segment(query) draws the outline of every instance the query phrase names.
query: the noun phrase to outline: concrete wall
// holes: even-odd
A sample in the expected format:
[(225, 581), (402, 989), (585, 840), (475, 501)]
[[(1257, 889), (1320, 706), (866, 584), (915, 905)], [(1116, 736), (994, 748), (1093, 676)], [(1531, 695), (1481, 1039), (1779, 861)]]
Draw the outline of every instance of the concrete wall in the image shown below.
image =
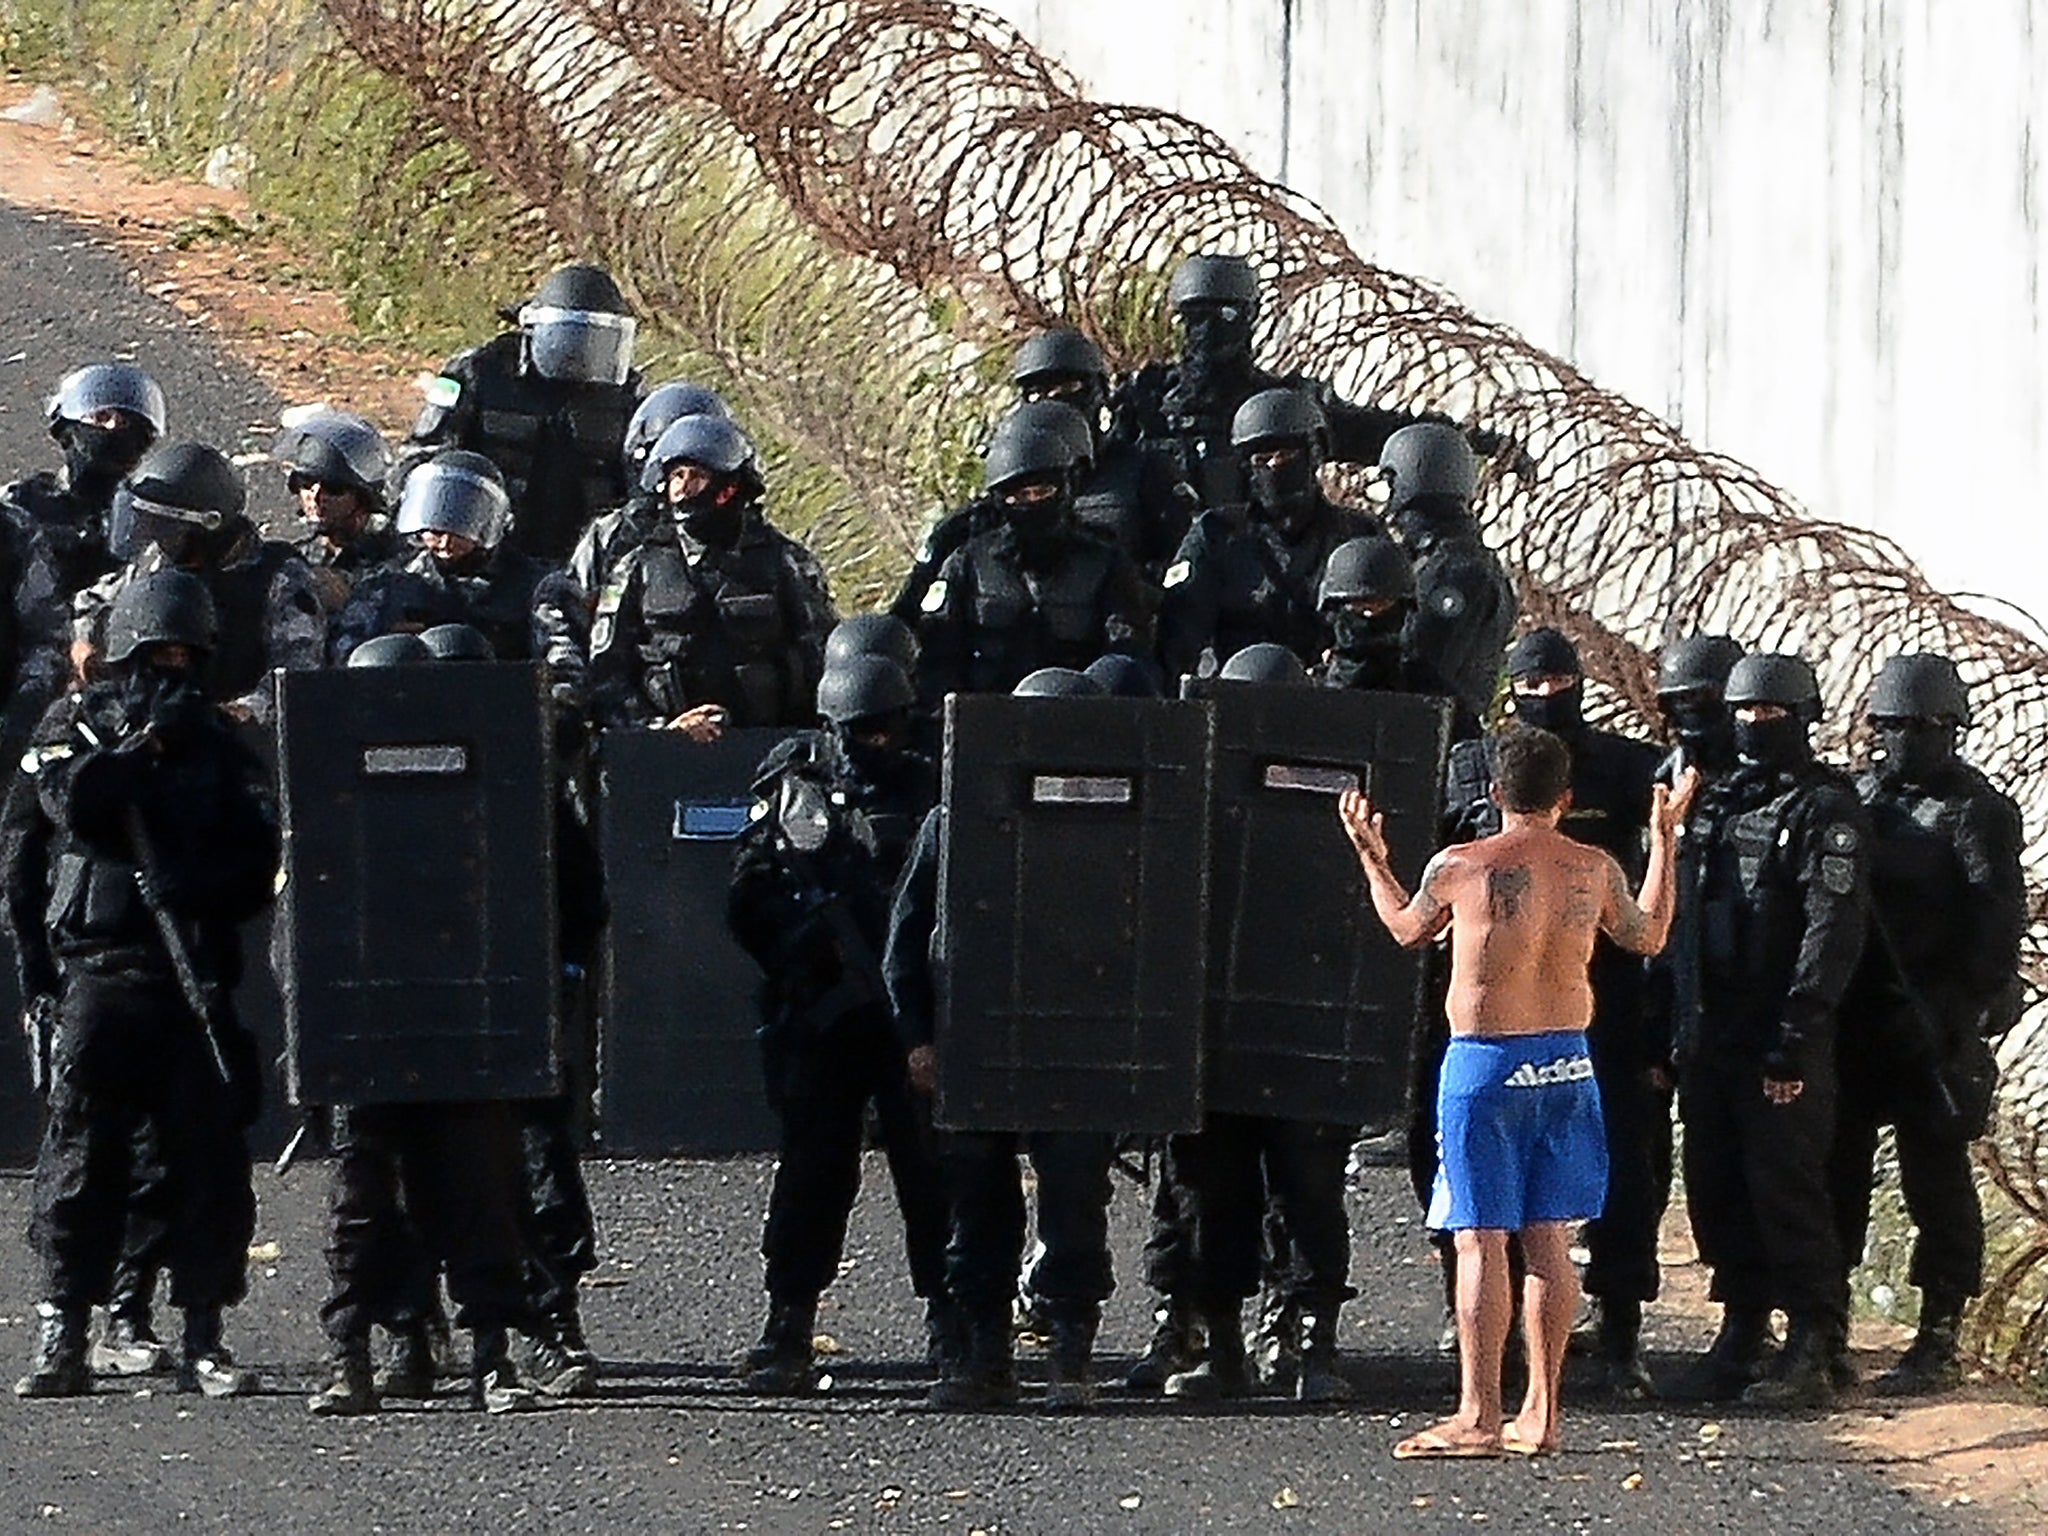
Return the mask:
[(1941, 585), (2016, 601), (2048, 619), (2048, 0), (982, 0), (1071, 67), (1097, 98), (1171, 108), (1217, 129), (1252, 165), (1322, 203), (1368, 260), (1435, 280), (1608, 386), (1675, 421), (1698, 443), (1747, 461), (1820, 513), (1896, 535)]

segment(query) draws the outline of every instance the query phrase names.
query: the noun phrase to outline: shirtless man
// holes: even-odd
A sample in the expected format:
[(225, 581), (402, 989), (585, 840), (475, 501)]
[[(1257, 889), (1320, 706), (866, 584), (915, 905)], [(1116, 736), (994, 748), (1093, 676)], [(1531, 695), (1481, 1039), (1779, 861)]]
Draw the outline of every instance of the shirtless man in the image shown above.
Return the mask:
[[(1497, 738), (1493, 794), (1504, 814), (1500, 834), (1440, 851), (1429, 863), (1412, 899), (1390, 867), (1381, 814), (1356, 790), (1342, 796), (1339, 813), (1361, 860), (1376, 911), (1396, 941), (1409, 948), (1451, 931), (1452, 973), (1447, 1005), (1452, 1040), (1439, 1083), (1439, 1170), (1428, 1225), (1454, 1233), (1462, 1387), (1458, 1414), (1399, 1443), (1396, 1458), (1491, 1456), (1552, 1451), (1559, 1443), (1559, 1384), (1579, 1289), (1568, 1246), (1572, 1224), (1601, 1214), (1607, 1171), (1601, 1110), (1584, 1032), (1594, 1011), (1589, 966), (1597, 933), (1642, 956), (1661, 950), (1672, 922), (1676, 885), (1675, 834), (1697, 790), (1697, 776), (1689, 769), (1676, 789), (1655, 788), (1648, 870), (1638, 899), (1612, 856), (1556, 830), (1569, 805), (1570, 755), (1555, 735), (1522, 726)], [(1527, 1263), (1524, 1302), (1529, 1384), (1518, 1415), (1504, 1425), (1500, 1377), (1511, 1312), (1507, 1238), (1519, 1231)]]

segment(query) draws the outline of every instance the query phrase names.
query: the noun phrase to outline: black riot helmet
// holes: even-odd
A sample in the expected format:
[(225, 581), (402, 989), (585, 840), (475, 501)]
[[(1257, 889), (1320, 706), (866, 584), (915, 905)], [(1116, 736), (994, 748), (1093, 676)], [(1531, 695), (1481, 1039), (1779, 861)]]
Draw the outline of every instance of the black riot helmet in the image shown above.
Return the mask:
[(1177, 315), (1196, 305), (1243, 307), (1247, 325), (1256, 317), (1259, 300), (1258, 277), (1250, 262), (1241, 256), (1220, 254), (1198, 254), (1182, 260), (1170, 279), (1168, 294), (1169, 306)]
[(1276, 685), (1309, 685), (1310, 678), (1299, 658), (1286, 646), (1271, 642), (1261, 642), (1243, 647), (1222, 664), (1217, 675), (1222, 681)]
[(1063, 667), (1047, 667), (1035, 670), (1019, 681), (1012, 689), (1012, 696), (1020, 698), (1082, 698), (1107, 696), (1103, 683), (1085, 672)]
[(990, 438), (991, 453), (999, 440), (1036, 433), (1048, 433), (1063, 440), (1070, 450), (1075, 468), (1084, 474), (1093, 468), (1096, 452), (1095, 434), (1086, 417), (1073, 406), (1061, 401), (1046, 399), (1021, 403), (999, 421)]
[(393, 462), (389, 446), (377, 428), (363, 417), (347, 412), (320, 410), (285, 428), (274, 443), (271, 455), (284, 465), (293, 491), (308, 482), (354, 492), (373, 510), (382, 510), (385, 481)]
[(1368, 603), (1398, 607), (1413, 603), (1416, 593), (1413, 565), (1406, 553), (1393, 540), (1376, 534), (1347, 540), (1330, 553), (1318, 585), (1318, 608), (1322, 611), (1353, 603)]
[(351, 650), (345, 664), (349, 669), (397, 666), (431, 662), (436, 659), (435, 653), (427, 644), (423, 636), (409, 633), (394, 633), (374, 637), (360, 643)]
[(1420, 421), (1394, 431), (1383, 446), (1378, 466), (1389, 487), (1389, 513), (1397, 515), (1419, 500), (1468, 507), (1478, 488), (1477, 460), (1463, 433), (1447, 423)]
[(1700, 634), (1683, 638), (1666, 647), (1660, 656), (1657, 689), (1660, 702), (1691, 694), (1709, 695), (1717, 703), (1722, 702), (1730, 672), (1743, 656), (1743, 647), (1730, 637), (1716, 634)]
[(524, 334), (526, 360), (537, 374), (554, 381), (622, 386), (630, 374), (637, 323), (615, 281), (601, 266), (574, 262), (556, 269), (541, 283), (533, 298), (517, 310), (517, 320)]
[(179, 644), (200, 652), (211, 652), (216, 644), (217, 626), (215, 607), (207, 586), (197, 577), (181, 570), (161, 569), (138, 576), (120, 589), (109, 609), (105, 625), (104, 659), (112, 665), (129, 661), (144, 645)]
[(110, 521), (110, 547), (130, 559), (148, 545), (155, 544), (174, 565), (203, 562), (226, 547), (242, 531), (246, 492), (241, 474), (222, 453), (201, 443), (180, 442), (160, 445), (142, 456), (116, 496)]
[(436, 625), (422, 631), (417, 637), (434, 659), (444, 661), (493, 661), (496, 656), (489, 640), (481, 631), (469, 624), (456, 622)]
[[(745, 527), (749, 510), (764, 488), (753, 442), (726, 416), (702, 414), (679, 418), (660, 435), (642, 471), (642, 487), (665, 498), (682, 533), (708, 546), (727, 549), (736, 545)], [(680, 466), (694, 466), (708, 477), (699, 490), (677, 499), (667, 489), (672, 475)]]
[(1094, 422), (1107, 399), (1108, 386), (1107, 367), (1098, 346), (1086, 336), (1071, 327), (1038, 332), (1021, 343), (1013, 357), (1009, 379), (1026, 402), (1045, 400), (1068, 404)]
[(1967, 693), (1953, 660), (1932, 652), (1896, 655), (1885, 662), (1874, 683), (1866, 714), (1874, 720), (1907, 720), (1937, 722), (1960, 728), (1970, 723)]
[(444, 450), (419, 463), (405, 476), (394, 526), (401, 536), (436, 531), (467, 538), (480, 549), (496, 548), (510, 524), (510, 500), (496, 465), (485, 456), (464, 450)]
[[(1507, 661), (1514, 715), (1522, 724), (1566, 735), (1583, 727), (1583, 671), (1576, 645), (1561, 631), (1546, 625), (1523, 635), (1510, 650)], [(1562, 677), (1572, 679), (1568, 685), (1560, 687), (1555, 682)]]
[(670, 425), (686, 416), (706, 415), (730, 418), (730, 408), (718, 393), (702, 385), (682, 379), (657, 385), (639, 404), (629, 422), (622, 442), (622, 459), (629, 484), (650, 490), (642, 482), (642, 472), (651, 451)]
[(1292, 539), (1312, 521), (1321, 502), (1318, 473), (1327, 451), (1327, 421), (1319, 403), (1306, 391), (1289, 388), (1262, 390), (1243, 402), (1233, 416), (1231, 441), (1245, 465), (1254, 513)]
[(878, 722), (903, 715), (916, 705), (916, 693), (905, 670), (897, 662), (883, 655), (855, 655), (838, 664), (825, 667), (817, 688), (817, 712), (823, 719), (842, 729), (857, 730), (866, 722)]
[(824, 649), (824, 665), (828, 670), (858, 656), (881, 656), (893, 661), (907, 673), (914, 671), (919, 656), (915, 632), (894, 614), (883, 612), (852, 615), (839, 621), (828, 635)]
[(1110, 696), (1124, 698), (1161, 698), (1164, 692), (1157, 668), (1146, 660), (1121, 652), (1110, 652), (1098, 658), (1083, 669), (1084, 675), (1096, 680)]
[(1003, 522), (1016, 541), (1021, 560), (1028, 565), (1043, 565), (1057, 558), (1060, 531), (1070, 523), (1075, 493), (1075, 454), (1069, 437), (1050, 431), (1020, 431), (996, 436), (984, 457), (984, 481), (987, 492), (997, 501)]
[(65, 424), (90, 424), (110, 411), (121, 411), (147, 426), (147, 439), (153, 441), (167, 429), (166, 399), (160, 387), (143, 369), (128, 363), (108, 363), (83, 366), (64, 376), (46, 403), (47, 424), (52, 436), (60, 436)]
[(1774, 769), (1794, 768), (1811, 758), (1809, 730), (1820, 714), (1819, 686), (1812, 668), (1800, 656), (1777, 653), (1747, 655), (1732, 668), (1723, 697), (1732, 712), (1749, 705), (1775, 705), (1787, 711), (1780, 719), (1743, 721), (1738, 714), (1733, 727), (1737, 756), (1744, 765)]

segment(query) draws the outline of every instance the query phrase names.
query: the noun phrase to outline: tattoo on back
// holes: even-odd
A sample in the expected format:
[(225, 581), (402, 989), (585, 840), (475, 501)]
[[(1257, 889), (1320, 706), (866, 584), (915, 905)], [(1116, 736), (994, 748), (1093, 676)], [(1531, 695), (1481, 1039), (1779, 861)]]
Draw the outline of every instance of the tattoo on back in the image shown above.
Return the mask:
[(1514, 921), (1521, 915), (1523, 901), (1531, 889), (1533, 875), (1526, 865), (1489, 869), (1487, 879), (1488, 910), (1491, 918), (1498, 921)]

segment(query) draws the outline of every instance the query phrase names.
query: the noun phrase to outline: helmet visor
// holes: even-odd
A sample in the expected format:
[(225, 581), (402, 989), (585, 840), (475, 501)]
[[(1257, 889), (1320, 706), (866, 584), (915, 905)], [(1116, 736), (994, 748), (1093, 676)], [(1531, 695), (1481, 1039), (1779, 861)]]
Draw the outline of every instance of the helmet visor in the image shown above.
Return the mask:
[(195, 536), (220, 530), (228, 518), (221, 510), (196, 510), (173, 506), (141, 496), (126, 486), (116, 494), (109, 518), (109, 548), (122, 559), (133, 559), (153, 544), (176, 561)]
[(630, 373), (637, 323), (633, 316), (593, 310), (568, 309), (530, 304), (519, 310), (519, 324), (527, 331), (529, 355), (535, 370), (545, 378), (565, 382), (622, 385)]
[(509, 499), (504, 489), (488, 478), (458, 464), (428, 461), (411, 472), (405, 481), (395, 527), (402, 536), (434, 530), (459, 535), (483, 547), (494, 547), (502, 537), (510, 521)]

